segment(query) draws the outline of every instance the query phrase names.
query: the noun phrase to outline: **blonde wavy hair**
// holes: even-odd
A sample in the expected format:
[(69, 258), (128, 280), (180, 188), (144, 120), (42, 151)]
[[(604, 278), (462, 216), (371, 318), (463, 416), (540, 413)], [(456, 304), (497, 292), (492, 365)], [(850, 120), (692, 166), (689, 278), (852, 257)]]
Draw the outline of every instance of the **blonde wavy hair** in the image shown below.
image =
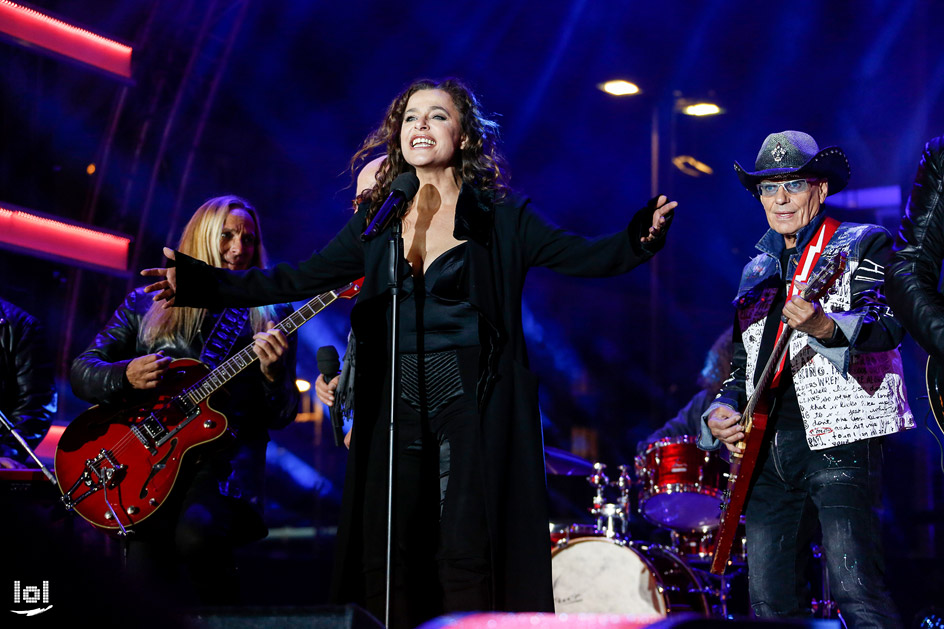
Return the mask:
[[(196, 210), (184, 229), (178, 245), (179, 251), (213, 266), (222, 268), (223, 260), (220, 250), (220, 241), (225, 220), (233, 209), (242, 209), (250, 215), (255, 225), (257, 242), (250, 266), (264, 268), (268, 263), (263, 243), (259, 218), (256, 209), (245, 199), (232, 195), (210, 198)], [(159, 342), (181, 340), (186, 344), (192, 343), (201, 327), (206, 311), (199, 308), (179, 307), (163, 309), (163, 302), (154, 302), (144, 316), (139, 334), (145, 346), (150, 347)], [(276, 321), (274, 307), (266, 306), (250, 309), (250, 323), (254, 332), (263, 331), (268, 320)]]

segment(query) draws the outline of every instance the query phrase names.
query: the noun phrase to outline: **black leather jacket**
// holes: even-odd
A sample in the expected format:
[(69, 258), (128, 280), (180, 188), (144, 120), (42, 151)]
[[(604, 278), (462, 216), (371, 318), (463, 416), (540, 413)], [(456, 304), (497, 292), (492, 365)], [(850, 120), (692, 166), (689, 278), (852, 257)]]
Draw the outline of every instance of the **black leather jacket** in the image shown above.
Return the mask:
[[(234, 444), (222, 451), (212, 451), (211, 455), (201, 454), (198, 459), (218, 466), (221, 473), (221, 493), (244, 498), (261, 510), (266, 446), (269, 429), (283, 428), (295, 419), (299, 397), (295, 382), (297, 336), (291, 335), (284, 359), (285, 370), (282, 378), (271, 384), (262, 376), (258, 364), (249, 365), (212, 398), (212, 406), (225, 414), (237, 437)], [(125, 375), (128, 363), (136, 357), (162, 351), (169, 357), (199, 359), (208, 330), (202, 330), (192, 344), (186, 345), (181, 339), (147, 345), (140, 338), (141, 321), (153, 301), (140, 288), (130, 293), (86, 350), (76, 357), (71, 366), (71, 382), (74, 393), (80, 398), (96, 403), (119, 404), (135, 392)], [(232, 353), (240, 350), (252, 343), (252, 334), (247, 324), (233, 346)], [(290, 308), (284, 304), (276, 307), (277, 321), (289, 314)]]
[(944, 198), (942, 178), (944, 171), (944, 135), (928, 142), (922, 155), (917, 174), (896, 241), (893, 259), (886, 269), (886, 291), (887, 299), (897, 317), (922, 348), (944, 365), (944, 296), (938, 290), (944, 251)]
[[(37, 319), (10, 303), (0, 299), (0, 408), (28, 444), (34, 449), (45, 435), (57, 408), (57, 401), (53, 371), (53, 364), (42, 326)], [(4, 429), (0, 428), (0, 457), (9, 457), (28, 464), (28, 456), (17, 441)]]

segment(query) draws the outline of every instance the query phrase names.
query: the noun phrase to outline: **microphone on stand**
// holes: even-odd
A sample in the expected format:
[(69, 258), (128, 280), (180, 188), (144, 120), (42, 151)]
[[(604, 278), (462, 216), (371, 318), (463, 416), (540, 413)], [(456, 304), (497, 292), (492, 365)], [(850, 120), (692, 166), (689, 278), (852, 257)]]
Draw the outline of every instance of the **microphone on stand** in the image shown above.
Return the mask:
[[(329, 383), (332, 379), (340, 373), (341, 365), (338, 353), (334, 346), (324, 346), (317, 350), (316, 357), (318, 368), (321, 373), (325, 383)], [(336, 398), (335, 404), (329, 407), (329, 411), (333, 434), (336, 446), (340, 446), (343, 442), (343, 420), (341, 416), (339, 405)]]
[(396, 177), (391, 185), (391, 192), (361, 236), (362, 241), (369, 241), (384, 231), (392, 218), (400, 215), (401, 211), (412, 199), (419, 190), (419, 180), (413, 172), (405, 172)]

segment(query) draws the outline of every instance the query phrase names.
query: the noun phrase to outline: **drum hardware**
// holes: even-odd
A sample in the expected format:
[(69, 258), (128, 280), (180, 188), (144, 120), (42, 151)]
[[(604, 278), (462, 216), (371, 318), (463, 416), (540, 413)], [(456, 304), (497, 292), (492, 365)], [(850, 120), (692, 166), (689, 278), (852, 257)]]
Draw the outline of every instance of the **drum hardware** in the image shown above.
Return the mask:
[(816, 617), (825, 618), (836, 618), (840, 616), (839, 608), (837, 603), (831, 599), (831, 592), (828, 572), (827, 563), (823, 555), (823, 548), (817, 544), (812, 544), (811, 549), (813, 558), (820, 562), (821, 570), (821, 594), (822, 598), (818, 600), (814, 598), (811, 602), (811, 606)]
[[(745, 568), (741, 567), (722, 575), (715, 575), (706, 570), (696, 568), (692, 569), (705, 583), (704, 594), (712, 600), (711, 611), (712, 616), (731, 619), (733, 617), (729, 608), (731, 596), (733, 578), (743, 574)], [(739, 613), (748, 615), (749, 609), (742, 609)]]
[[(605, 473), (606, 464), (596, 462), (593, 466), (595, 472), (586, 479), (596, 489), (590, 514), (597, 518), (597, 529), (602, 532), (608, 538), (627, 537), (629, 530), (630, 498), (630, 491), (632, 484), (632, 478), (629, 473), (629, 466), (619, 465), (620, 475), (615, 482), (611, 482)], [(617, 487), (620, 491), (619, 500), (615, 503), (606, 502), (605, 492), (608, 487)]]
[(549, 526), (551, 542), (554, 548), (560, 547), (564, 547), (572, 540), (588, 537), (603, 537), (605, 533), (592, 524), (570, 523), (562, 523), (550, 522)]
[(604, 471), (606, 467), (604, 463), (596, 462), (593, 466), (594, 473), (590, 475), (587, 479), (590, 484), (596, 488), (596, 493), (593, 499), (593, 510), (602, 508), (604, 501), (604, 489), (609, 485), (609, 480)]
[(620, 494), (618, 502), (620, 511), (623, 515), (622, 526), (622, 533), (625, 537), (629, 535), (629, 522), (632, 509), (631, 502), (631, 493), (634, 483), (632, 475), (632, 466), (628, 465), (619, 465), (620, 474), (615, 484), (619, 488)]
[[(695, 531), (670, 531), (671, 548), (689, 564), (706, 564), (712, 561), (716, 543), (716, 529), (704, 527)], [(732, 548), (729, 564), (734, 566), (745, 565), (747, 560), (746, 549), (746, 535), (742, 517)]]

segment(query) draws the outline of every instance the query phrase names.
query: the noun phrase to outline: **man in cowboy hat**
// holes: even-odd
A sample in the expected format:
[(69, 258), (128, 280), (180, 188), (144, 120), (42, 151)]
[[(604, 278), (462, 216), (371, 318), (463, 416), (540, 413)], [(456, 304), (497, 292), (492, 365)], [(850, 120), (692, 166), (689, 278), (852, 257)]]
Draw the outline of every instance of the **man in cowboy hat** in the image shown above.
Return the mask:
[[(885, 586), (877, 515), (882, 436), (913, 427), (898, 350), (903, 331), (883, 299), (884, 267), (891, 254), (890, 234), (876, 225), (841, 223), (825, 215), (824, 200), (845, 186), (851, 173), (845, 154), (837, 147), (819, 148), (812, 136), (795, 130), (768, 135), (751, 171), (735, 162), (735, 169), (744, 187), (762, 203), (770, 228), (756, 246), (760, 253), (745, 266), (735, 302), (733, 373), (704, 416), (700, 446), (711, 450), (723, 443), (732, 452), (745, 436), (738, 412), (753, 393), (779, 335), (793, 328), (787, 353), (768, 390), (771, 410), (745, 511), (751, 604), (758, 616), (808, 615), (811, 609), (802, 568), (818, 520), (833, 595), (849, 628), (901, 626)], [(816, 270), (843, 252), (847, 256), (845, 272), (836, 281), (833, 294), (821, 304), (804, 300), (798, 293)]]

